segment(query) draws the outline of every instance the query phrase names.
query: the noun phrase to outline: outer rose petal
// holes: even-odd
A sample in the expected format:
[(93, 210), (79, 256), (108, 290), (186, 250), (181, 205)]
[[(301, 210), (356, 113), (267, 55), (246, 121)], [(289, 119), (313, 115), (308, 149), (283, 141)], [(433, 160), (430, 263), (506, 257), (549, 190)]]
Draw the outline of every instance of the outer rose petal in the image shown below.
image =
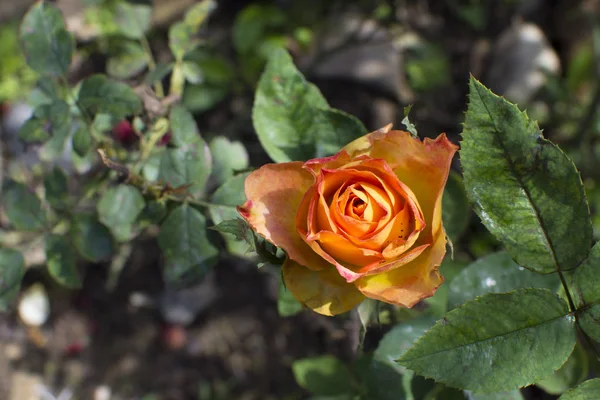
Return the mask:
[(240, 215), (246, 219), (253, 229), (272, 243), (284, 249), (287, 253), (288, 257), (309, 268), (317, 270), (330, 266), (330, 264), (312, 250), (299, 235), (296, 228), (296, 214), (302, 199), (304, 195), (314, 182), (313, 176), (307, 171), (302, 168), (302, 162), (290, 162), (277, 164), (267, 164), (251, 173), (245, 180), (245, 194), (247, 199), (246, 203), (238, 208)]
[(355, 282), (358, 289), (367, 297), (397, 305), (410, 308), (423, 299), (431, 296), (444, 280), (437, 270), (443, 259), (446, 251), (446, 241), (445, 234), (442, 229), (437, 236), (432, 246), (426, 249), (414, 260), (402, 266), (383, 273), (363, 277)]
[(391, 124), (383, 128), (364, 136), (348, 144), (344, 149), (353, 157), (367, 155), (371, 157), (384, 159), (401, 181), (411, 189), (420, 205), (427, 225), (417, 243), (427, 242), (436, 236), (441, 227), (441, 197), (449, 172), (451, 161), (458, 147), (451, 143), (443, 133), (434, 140), (427, 138), (422, 141), (403, 131), (390, 131)]
[(285, 285), (295, 298), (306, 306), (321, 314), (330, 316), (343, 313), (352, 309), (364, 299), (363, 294), (352, 284), (345, 281), (337, 272), (333, 267), (324, 269), (320, 271), (311, 270), (300, 265), (294, 261), (288, 258), (283, 265), (283, 277)]

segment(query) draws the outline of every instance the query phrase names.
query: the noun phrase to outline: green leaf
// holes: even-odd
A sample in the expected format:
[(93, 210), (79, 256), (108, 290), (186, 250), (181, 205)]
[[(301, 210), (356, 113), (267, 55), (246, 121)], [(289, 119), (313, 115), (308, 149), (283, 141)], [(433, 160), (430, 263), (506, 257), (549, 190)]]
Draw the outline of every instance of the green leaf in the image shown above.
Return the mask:
[(49, 173), (44, 176), (45, 199), (52, 207), (63, 209), (68, 205), (69, 195), (69, 190), (67, 177), (63, 170), (60, 167), (56, 166)]
[(93, 117), (100, 113), (108, 114), (117, 121), (127, 116), (137, 114), (141, 112), (141, 101), (134, 91), (129, 86), (109, 79), (103, 75), (97, 74), (85, 79), (81, 84), (79, 92), (78, 105), (88, 114)]
[(49, 75), (62, 77), (66, 75), (71, 61), (74, 45), (72, 35), (66, 30), (64, 20), (59, 10), (47, 1), (40, 0), (32, 6), (24, 17), (20, 29), (21, 41), (28, 65), (37, 72), (44, 75)]
[(12, 249), (6, 249), (0, 248), (0, 311), (2, 312), (7, 311), (9, 307), (17, 296), (19, 292), (22, 280), (25, 274), (25, 264), (23, 256), (20, 252)]
[(27, 143), (43, 142), (47, 141), (51, 137), (49, 132), (47, 131), (45, 123), (40, 119), (33, 117), (26, 121), (21, 127), (18, 134), (20, 139)]
[(179, 285), (189, 283), (201, 279), (215, 263), (219, 252), (209, 241), (206, 235), (206, 224), (205, 217), (198, 211), (187, 204), (183, 204), (172, 211), (162, 224), (158, 238), (159, 245), (166, 259), (164, 275), (167, 282), (173, 285)]
[(517, 265), (506, 252), (498, 252), (486, 256), (472, 263), (462, 270), (449, 284), (449, 309), (453, 308), (477, 297), (489, 293), (496, 293), (507, 292), (519, 288), (546, 288), (555, 290), (561, 285), (558, 277), (554, 274), (542, 276)]
[(74, 251), (66, 237), (54, 234), (47, 234), (45, 237), (45, 245), (47, 264), (49, 273), (56, 281), (62, 285), (73, 288), (79, 288), (82, 284), (78, 273), (76, 261), (76, 256)]
[(119, 40), (115, 46), (110, 47), (111, 53), (106, 66), (108, 74), (119, 79), (129, 79), (141, 73), (148, 66), (148, 58), (141, 45), (134, 41)]
[(184, 77), (187, 82), (194, 84), (199, 84), (203, 82), (204, 78), (203, 71), (197, 63), (189, 61), (182, 62), (182, 72)]
[(488, 294), (466, 303), (450, 312), (423, 336), (398, 360), (402, 365), (413, 370), (417, 373), (453, 387), (479, 392), (490, 393), (511, 390), (531, 384), (555, 371), (567, 360), (576, 342), (575, 322), (565, 302), (550, 291), (543, 289), (519, 289), (513, 292), (501, 294)]
[(519, 390), (512, 390), (512, 391), (496, 393), (488, 394), (475, 394), (469, 393), (468, 400), (525, 400), (522, 394)]
[(142, 39), (150, 28), (152, 13), (152, 7), (144, 4), (134, 4), (126, 1), (122, 1), (117, 4), (115, 16), (115, 21), (121, 34), (131, 39)]
[[(249, 173), (245, 173), (236, 176), (224, 182), (222, 186), (217, 189), (213, 194), (211, 198), (211, 203), (219, 205), (209, 206), (209, 213), (212, 220), (215, 224), (219, 224), (225, 221), (239, 218), (239, 214), (235, 207), (244, 203), (246, 199), (244, 192), (244, 182)], [(243, 238), (233, 238), (228, 234), (223, 235), (226, 242), (228, 251), (234, 254), (244, 256), (248, 251), (247, 239), (254, 240), (254, 235), (246, 236), (249, 232), (245, 232)]]
[(600, 392), (600, 378), (595, 379), (591, 379), (584, 382), (575, 388), (572, 389), (563, 394), (558, 400), (597, 400)]
[[(365, 372), (360, 375), (364, 383), (367, 399), (378, 400), (415, 400), (425, 398), (415, 396), (411, 397), (407, 395), (411, 389), (409, 381), (408, 386), (408, 391), (405, 386), (403, 376), (399, 374), (397, 370), (389, 364), (376, 359), (372, 359), (368, 368)], [(426, 388), (430, 389), (432, 385)], [(432, 384), (432, 381), (427, 382)]]
[(205, 186), (211, 171), (212, 163), (211, 155), (207, 145), (201, 138), (193, 143), (183, 145), (177, 148), (169, 148), (161, 155), (160, 165), (159, 178), (174, 187), (185, 185), (192, 185), (189, 190), (190, 193), (195, 194), (201, 193), (205, 190)]
[(484, 224), (505, 246), (507, 250), (519, 265), (537, 272), (545, 273), (575, 268), (583, 259), (591, 247), (592, 230), (586, 198), (580, 176), (574, 164), (557, 146), (543, 138), (537, 124), (531, 120), (514, 105), (492, 93), (472, 77), (470, 83), (470, 99), (464, 127), (460, 155), (468, 197), (475, 203), (475, 209)]
[(98, 222), (95, 216), (90, 214), (80, 214), (73, 217), (71, 232), (71, 239), (74, 246), (82, 257), (91, 262), (96, 262), (109, 261), (114, 252), (113, 239), (108, 228)]
[(203, 112), (210, 109), (225, 98), (230, 91), (230, 87), (226, 85), (218, 84), (202, 83), (204, 84), (196, 85), (190, 84), (185, 86), (182, 101), (185, 107), (195, 112)]
[(395, 368), (397, 372), (403, 372), (404, 368), (395, 363), (415, 342), (419, 338), (434, 325), (435, 319), (428, 317), (420, 317), (422, 318), (412, 320), (405, 323), (401, 323), (395, 326), (388, 332), (384, 336), (379, 343), (377, 348), (374, 353), (374, 358), (382, 362), (386, 363)]
[(200, 134), (195, 121), (191, 113), (184, 107), (180, 105), (176, 105), (171, 110), (169, 118), (170, 119), (171, 135), (172, 133), (171, 143), (176, 146), (180, 147), (189, 144), (193, 144), (202, 141)]
[(39, 230), (43, 228), (46, 222), (45, 214), (41, 207), (41, 202), (37, 196), (28, 188), (23, 184), (15, 182), (9, 182), (4, 189), (2, 195), (2, 205), (9, 220), (16, 229), (27, 231)]
[(20, 138), (26, 142), (46, 142), (41, 151), (41, 158), (51, 159), (62, 154), (66, 140), (71, 130), (71, 117), (69, 105), (61, 100), (56, 100), (49, 104), (41, 104), (35, 109), (32, 117), (24, 124), (19, 132)]
[(575, 288), (583, 302), (583, 306), (578, 315), (578, 322), (583, 331), (595, 340), (600, 341), (600, 303), (600, 279), (598, 278), (600, 273), (600, 242), (597, 242), (592, 248), (587, 258), (576, 272), (574, 278)]
[(177, 60), (182, 60), (186, 53), (194, 49), (200, 42), (194, 38), (195, 34), (211, 12), (216, 8), (217, 3), (212, 0), (203, 0), (192, 7), (187, 11), (183, 21), (172, 25), (169, 30), (169, 47)]
[(316, 395), (328, 396), (332, 396), (349, 393), (353, 393), (353, 386), (354, 378), (346, 365), (333, 356), (327, 355), (298, 360), (293, 362), (292, 366), (292, 370), (297, 383), (303, 388)]
[(589, 373), (589, 362), (587, 354), (581, 345), (577, 345), (566, 363), (559, 369), (550, 376), (536, 383), (536, 385), (545, 391), (550, 394), (558, 395), (563, 393), (569, 389), (574, 387), (583, 381)]
[(209, 143), (210, 151), (213, 157), (213, 169), (212, 173), (219, 185), (231, 178), (235, 172), (247, 169), (249, 165), (249, 158), (246, 149), (242, 143), (238, 141), (231, 141), (227, 138), (223, 136), (216, 136)]
[(75, 153), (81, 157), (85, 157), (91, 149), (93, 144), (91, 135), (89, 131), (86, 127), (79, 127), (75, 132), (72, 138), (72, 146)]
[(300, 312), (303, 308), (302, 304), (295, 299), (289, 290), (288, 291), (280, 275), (279, 280), (279, 286), (278, 293), (277, 306), (278, 312), (281, 317), (287, 317), (295, 315)]
[(172, 70), (174, 65), (173, 63), (158, 63), (155, 68), (148, 73), (143, 81), (147, 85), (151, 85), (158, 81), (162, 81)]
[(365, 134), (367, 130), (358, 119), (340, 111), (329, 108), (328, 104), (316, 86), (307, 82), (294, 65), (290, 56), (284, 49), (274, 51), (260, 80), (256, 94), (252, 117), (254, 126), (263, 147), (274, 161), (279, 162), (302, 160), (329, 155), (338, 151), (349, 142)]
[(99, 201), (97, 207), (99, 219), (105, 226), (109, 228), (118, 239), (125, 240), (131, 235), (132, 225), (145, 206), (145, 201), (142, 195), (138, 189), (129, 185), (122, 184), (111, 188), (104, 192)]
[(442, 201), (442, 213), (443, 225), (446, 233), (453, 242), (457, 242), (465, 231), (469, 223), (471, 208), (467, 198), (462, 178), (455, 172), (451, 172), (448, 177)]
[(418, 132), (415, 125), (409, 120), (409, 114), (413, 106), (414, 105), (410, 105), (405, 107), (404, 108), (404, 117), (401, 123), (405, 126), (407, 130), (412, 136), (417, 137), (418, 137)]

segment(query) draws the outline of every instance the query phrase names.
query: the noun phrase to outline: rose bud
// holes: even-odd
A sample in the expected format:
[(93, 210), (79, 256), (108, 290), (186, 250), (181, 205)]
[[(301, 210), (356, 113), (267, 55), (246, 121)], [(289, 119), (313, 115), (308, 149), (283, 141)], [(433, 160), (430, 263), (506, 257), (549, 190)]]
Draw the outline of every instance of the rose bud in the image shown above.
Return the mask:
[(422, 141), (403, 131), (392, 131), (390, 125), (355, 140), (333, 156), (301, 162), (291, 162), (265, 165), (248, 176), (245, 182), (246, 203), (237, 209), (254, 230), (270, 242), (286, 251), (286, 259), (283, 265), (283, 277), (286, 287), (297, 300), (317, 312), (326, 315), (334, 315), (349, 311), (366, 297), (409, 308), (424, 298), (431, 297), (444, 280), (437, 270), (446, 253), (446, 237), (442, 222), (442, 197), (452, 158), (457, 149), (443, 133), (434, 140), (428, 138)]
[(136, 141), (138, 137), (130, 122), (127, 120), (122, 120), (113, 127), (113, 135), (115, 139), (119, 142), (124, 145), (130, 145)]

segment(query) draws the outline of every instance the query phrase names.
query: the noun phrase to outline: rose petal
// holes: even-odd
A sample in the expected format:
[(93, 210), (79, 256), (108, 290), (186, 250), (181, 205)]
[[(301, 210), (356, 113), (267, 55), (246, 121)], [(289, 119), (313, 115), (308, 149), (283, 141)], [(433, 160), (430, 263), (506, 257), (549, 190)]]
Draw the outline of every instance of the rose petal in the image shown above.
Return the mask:
[(309, 268), (318, 270), (330, 265), (314, 252), (299, 235), (296, 226), (296, 216), (303, 197), (315, 180), (310, 173), (303, 169), (301, 161), (276, 164), (267, 164), (251, 173), (245, 180), (246, 203), (238, 208), (240, 215), (245, 218), (253, 229), (267, 240), (283, 249), (287, 252), (288, 257)]
[(443, 280), (437, 269), (444, 257), (446, 250), (446, 240), (443, 231), (437, 236), (433, 246), (427, 248), (415, 259), (399, 268), (395, 268), (389, 271), (373, 275), (364, 276), (355, 282), (358, 289), (367, 297), (393, 304), (410, 308), (422, 299), (432, 296)]
[(318, 313), (330, 316), (343, 313), (349, 311), (361, 302), (365, 297), (358, 291), (354, 285), (346, 282), (337, 272), (334, 268), (329, 268), (318, 271), (311, 270), (302, 266), (290, 259), (286, 259), (283, 265), (283, 279), (286, 287), (298, 301), (307, 307), (312, 309)]
[(346, 263), (360, 266), (369, 265), (373, 263), (378, 262), (383, 259), (383, 257), (380, 252), (364, 248), (357, 247), (342, 235), (327, 231), (322, 231), (314, 235), (307, 236), (307, 241), (318, 241), (322, 249), (337, 260)]
[(429, 242), (441, 228), (441, 198), (448, 175), (452, 158), (458, 147), (451, 143), (443, 133), (434, 140), (426, 138), (423, 142), (404, 131), (389, 131), (389, 126), (364, 136), (352, 142), (343, 149), (352, 157), (357, 157), (366, 155), (385, 160), (400, 180), (412, 190), (420, 206), (428, 226), (422, 233), (418, 243)]

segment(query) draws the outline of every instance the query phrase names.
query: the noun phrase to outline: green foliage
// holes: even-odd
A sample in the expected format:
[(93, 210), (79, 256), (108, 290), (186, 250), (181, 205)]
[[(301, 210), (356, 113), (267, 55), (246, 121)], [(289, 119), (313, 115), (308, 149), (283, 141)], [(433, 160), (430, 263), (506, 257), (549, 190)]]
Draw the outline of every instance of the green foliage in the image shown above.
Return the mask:
[(71, 61), (74, 46), (72, 37), (66, 29), (62, 15), (56, 7), (47, 1), (40, 0), (31, 7), (23, 19), (20, 31), (21, 41), (28, 65), (34, 70), (41, 74), (61, 77), (65, 76)]
[(600, 379), (596, 378), (597, 379), (591, 379), (568, 391), (561, 396), (558, 400), (592, 400), (597, 399), (598, 395), (600, 392)]
[(488, 294), (466, 303), (450, 312), (421, 338), (398, 360), (402, 365), (420, 374), (457, 388), (488, 393), (510, 390), (531, 384), (558, 369), (568, 358), (576, 342), (574, 321), (565, 302), (549, 291), (542, 289), (521, 289), (503, 294)]
[(166, 259), (164, 278), (168, 284), (175, 286), (196, 281), (202, 278), (216, 262), (218, 251), (211, 243), (206, 236), (206, 221), (204, 216), (198, 211), (187, 204), (182, 204), (172, 211), (162, 224), (158, 239), (158, 243)]
[(107, 74), (118, 79), (127, 79), (136, 76), (146, 68), (148, 64), (148, 58), (142, 46), (138, 43), (134, 41), (118, 41), (116, 45), (111, 50), (111, 54), (107, 62)]
[(317, 87), (307, 82), (293, 64), (290, 55), (285, 50), (277, 50), (271, 57), (261, 78), (257, 89), (253, 111), (253, 123), (262, 145), (272, 159), (277, 162), (295, 161), (330, 155), (336, 152), (347, 143), (367, 133), (366, 129), (358, 119), (338, 110), (331, 109)]
[(3, 189), (2, 198), (2, 205), (9, 220), (16, 229), (27, 231), (41, 230), (46, 225), (46, 217), (41, 205), (41, 201), (31, 190), (21, 183), (15, 182), (8, 182)]
[(47, 234), (45, 238), (45, 247), (48, 269), (51, 276), (59, 283), (67, 287), (77, 288), (81, 286), (81, 281), (78, 275), (75, 250), (71, 245), (68, 239), (64, 236), (53, 234)]
[(0, 248), (0, 312), (7, 311), (11, 304), (18, 294), (21, 284), (22, 279), (25, 273), (25, 267), (23, 255), (17, 250)]
[[(249, 166), (249, 160), (247, 151), (242, 143), (238, 141), (231, 141), (227, 138), (223, 136), (216, 136), (209, 143), (210, 151), (213, 157), (213, 175), (217, 183), (221, 184), (229, 179), (237, 172), (247, 169)], [(243, 185), (239, 188), (243, 193)], [(243, 203), (235, 203), (238, 205)]]
[(143, 39), (150, 27), (152, 10), (151, 6), (144, 4), (136, 4), (132, 2), (122, 1), (116, 5), (115, 21), (120, 33), (121, 34), (131, 39)]
[(67, 178), (63, 170), (56, 166), (46, 175), (44, 177), (45, 200), (53, 207), (59, 209), (63, 209), (68, 206), (69, 194), (69, 190)]
[(595, 340), (600, 340), (600, 324), (597, 322), (600, 321), (600, 281), (599, 277), (600, 269), (600, 243), (596, 243), (591, 250), (587, 258), (576, 272), (574, 279), (575, 289), (583, 301), (584, 306), (578, 316), (578, 321), (582, 329), (591, 337)]
[(471, 208), (467, 198), (462, 178), (456, 172), (450, 172), (444, 192), (442, 207), (443, 212), (442, 215), (444, 228), (447, 234), (453, 242), (457, 242), (460, 238), (468, 226), (471, 213)]
[(329, 355), (298, 360), (293, 363), (292, 368), (296, 381), (299, 385), (314, 394), (324, 396), (334, 396), (338, 395), (349, 394), (353, 392), (353, 386), (354, 378), (350, 370), (346, 365), (336, 358)]
[(116, 237), (125, 239), (129, 234), (132, 225), (140, 214), (145, 205), (144, 198), (138, 189), (129, 185), (122, 184), (108, 189), (99, 199), (97, 209), (100, 222), (110, 229)]
[(132, 88), (124, 84), (109, 79), (103, 75), (96, 74), (85, 79), (81, 84), (78, 96), (78, 105), (82, 111), (91, 117), (101, 113), (111, 115), (115, 120), (119, 120), (129, 115), (135, 115), (141, 111), (141, 101)]
[(558, 277), (554, 275), (542, 276), (518, 266), (506, 252), (499, 252), (490, 254), (477, 260), (469, 265), (453, 278), (449, 285), (449, 293), (448, 302), (451, 309), (477, 297), (489, 293), (501, 293), (520, 288), (545, 288), (556, 290), (560, 284)]
[(548, 393), (556, 395), (561, 394), (580, 383), (587, 377), (589, 370), (589, 363), (587, 354), (581, 345), (577, 345), (571, 355), (565, 364), (550, 376), (536, 383), (536, 385)]
[(519, 265), (537, 272), (547, 273), (575, 268), (583, 259), (591, 246), (592, 233), (590, 217), (582, 183), (575, 166), (559, 148), (543, 138), (537, 124), (531, 120), (514, 105), (495, 95), (471, 77), (470, 86), (469, 107), (466, 115), (460, 152), (467, 194), (474, 203), (475, 209), (485, 226), (505, 245), (507, 250)]
[(88, 261), (95, 262), (108, 261), (114, 252), (113, 239), (108, 228), (100, 223), (93, 214), (78, 214), (73, 217), (71, 229), (71, 238), (74, 246), (82, 257)]

